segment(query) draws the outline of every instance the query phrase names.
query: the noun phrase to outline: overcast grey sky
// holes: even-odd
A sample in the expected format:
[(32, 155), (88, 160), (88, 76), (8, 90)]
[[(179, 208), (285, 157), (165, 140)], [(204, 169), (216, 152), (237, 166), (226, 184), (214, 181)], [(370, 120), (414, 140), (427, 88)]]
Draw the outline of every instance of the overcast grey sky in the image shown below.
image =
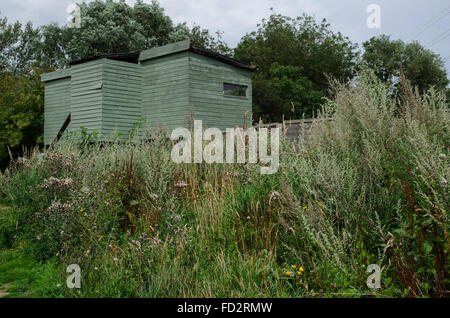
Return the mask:
[[(243, 35), (256, 29), (256, 25), (264, 18), (269, 16), (271, 6), (278, 13), (294, 17), (300, 15), (304, 12), (315, 15), (319, 19), (326, 18), (334, 30), (340, 31), (354, 42), (361, 43), (374, 35), (383, 34), (389, 34), (395, 39), (400, 38), (404, 40), (417, 40), (442, 56), (446, 61), (447, 69), (450, 75), (450, 1), (446, 0), (308, 0), (159, 0), (161, 5), (174, 22), (182, 22), (187, 21), (189, 25), (196, 23), (212, 31), (219, 30), (225, 32), (224, 37), (228, 44), (234, 47)], [(47, 24), (51, 22), (65, 23), (68, 15), (66, 9), (69, 4), (82, 1), (68, 0), (0, 0), (0, 10), (2, 15), (8, 17), (9, 21), (18, 20), (22, 22), (32, 21), (36, 25)], [(365, 23), (369, 15), (366, 11), (368, 4), (378, 4), (381, 9), (381, 29), (369, 29)], [(133, 4), (135, 0), (127, 0), (128, 4)]]

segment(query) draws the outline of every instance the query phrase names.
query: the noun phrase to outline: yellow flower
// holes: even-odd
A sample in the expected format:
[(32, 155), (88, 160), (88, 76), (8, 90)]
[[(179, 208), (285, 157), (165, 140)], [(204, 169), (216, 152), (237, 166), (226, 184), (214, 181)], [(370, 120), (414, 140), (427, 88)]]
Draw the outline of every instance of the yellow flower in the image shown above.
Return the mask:
[(87, 214), (87, 213), (85, 213), (84, 215), (86, 218)]
[(288, 276), (292, 276), (293, 273), (289, 271), (288, 270), (285, 274)]
[(323, 207), (323, 204), (321, 203), (319, 203), (319, 207)]
[(85, 210), (84, 209), (80, 209), (80, 212), (84, 212)]
[(303, 209), (306, 210), (309, 208), (306, 206), (304, 206)]
[(300, 271), (298, 271), (297, 274), (300, 275), (303, 273)]
[(293, 265), (292, 268), (295, 269), (298, 267), (295, 265)]
[(309, 289), (308, 285), (305, 285), (305, 288), (308, 292), (309, 290)]
[(300, 272), (303, 272), (304, 270), (303, 266), (302, 268), (301, 266), (299, 269)]

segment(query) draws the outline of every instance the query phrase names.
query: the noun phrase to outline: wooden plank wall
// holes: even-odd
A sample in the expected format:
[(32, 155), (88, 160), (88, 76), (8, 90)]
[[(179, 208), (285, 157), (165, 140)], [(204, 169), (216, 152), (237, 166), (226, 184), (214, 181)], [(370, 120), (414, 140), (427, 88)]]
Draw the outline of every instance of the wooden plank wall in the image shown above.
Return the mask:
[(135, 64), (105, 59), (103, 70), (103, 102), (102, 125), (102, 134), (106, 139), (117, 136), (117, 133), (122, 133), (122, 138), (126, 138), (128, 133), (141, 118), (142, 109), (141, 100), (141, 70), (138, 64)]
[(45, 82), (45, 92), (44, 99), (45, 97), (44, 110), (44, 144), (49, 145), (56, 136), (59, 130), (64, 123), (70, 111), (71, 85), (71, 81), (70, 77)]
[(152, 129), (164, 128), (169, 131), (182, 125), (189, 116), (188, 108), (189, 98), (189, 63), (188, 52), (182, 52), (141, 62), (142, 74), (142, 114), (146, 117), (148, 126)]
[[(195, 118), (202, 119), (204, 127), (214, 127), (222, 129), (231, 128), (237, 126), (242, 127), (244, 123), (244, 117), (247, 112), (247, 117), (246, 124), (251, 125), (252, 97), (252, 89), (251, 72), (224, 63), (216, 60), (193, 52), (189, 52), (189, 84), (190, 88), (189, 101), (189, 107)], [(228, 83), (248, 86), (247, 94), (247, 98), (223, 96), (223, 83)]]
[(102, 124), (102, 106), (103, 98), (102, 94), (103, 80), (103, 59), (72, 66), (71, 75), (71, 110), (72, 118), (70, 130), (77, 130), (81, 127), (87, 128), (89, 132), (96, 130), (101, 134)]

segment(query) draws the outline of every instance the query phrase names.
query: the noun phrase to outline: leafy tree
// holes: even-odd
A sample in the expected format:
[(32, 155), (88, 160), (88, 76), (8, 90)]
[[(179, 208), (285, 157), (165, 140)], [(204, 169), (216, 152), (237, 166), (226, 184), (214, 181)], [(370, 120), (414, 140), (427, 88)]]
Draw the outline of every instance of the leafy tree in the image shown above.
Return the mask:
[(30, 148), (37, 144), (42, 146), (43, 140), (43, 127), (44, 117), (43, 113), (44, 105), (44, 86), (40, 79), (40, 75), (44, 71), (38, 68), (34, 68), (34, 70), (29, 74), (16, 75), (11, 73), (5, 73), (0, 76), (0, 167), (4, 167), (9, 162), (9, 154), (8, 147), (15, 156), (23, 151), (23, 147)]
[(200, 47), (208, 48), (218, 53), (229, 56), (233, 56), (233, 51), (223, 40), (223, 32), (219, 31), (216, 31), (215, 36), (211, 35), (209, 30), (203, 29), (198, 25), (194, 25), (192, 29), (187, 28), (188, 32), (186, 38), (190, 38), (192, 43), (193, 44)]
[(149, 5), (145, 4), (141, 1), (136, 2), (135, 7), (131, 7), (123, 0), (116, 2), (108, 0), (106, 2), (97, 0), (89, 3), (84, 2), (80, 4), (81, 18), (81, 27), (68, 30), (66, 31), (72, 34), (68, 46), (68, 53), (72, 59), (79, 59), (102, 53), (129, 52), (153, 46), (167, 43), (168, 37), (170, 33), (172, 25), (170, 19), (163, 14), (163, 9), (155, 2)]
[(60, 27), (54, 23), (43, 27), (42, 53), (41, 60), (49, 66), (64, 67), (70, 61), (84, 58), (98, 54), (126, 52), (141, 50), (191, 38), (194, 44), (204, 47), (230, 54), (231, 51), (221, 39), (221, 33), (217, 34), (217, 39), (210, 34), (208, 30), (195, 26), (191, 29), (185, 23), (174, 25), (170, 17), (166, 16), (163, 9), (156, 0), (148, 4), (138, 0), (132, 8), (123, 0), (117, 2), (112, 0), (96, 0), (88, 3), (84, 2), (80, 4), (81, 22), (80, 28), (69, 28), (65, 26)]
[(38, 60), (40, 43), (40, 38), (41, 40), (39, 29), (35, 29), (30, 21), (23, 27), (21, 23), (17, 22), (13, 24), (9, 24), (6, 17), (4, 18), (0, 18), (0, 74), (7, 72), (18, 74), (25, 72), (30, 72), (34, 63)]
[(385, 35), (381, 35), (363, 43), (364, 51), (362, 58), (362, 63), (375, 71), (376, 75), (383, 81), (388, 82), (395, 86), (395, 85), (402, 71), (411, 84), (418, 87), (421, 93), (433, 86), (441, 90), (445, 90), (449, 82), (448, 80), (444, 62), (440, 56), (425, 48), (418, 42), (406, 43), (401, 40), (391, 40), (389, 36)]
[(272, 99), (276, 101), (279, 106), (279, 110), (285, 115), (288, 114), (285, 119), (297, 119), (302, 117), (303, 113), (312, 114), (313, 112), (322, 101), (323, 96), (323, 92), (315, 87), (314, 83), (307, 78), (302, 67), (289, 65), (290, 66), (282, 66), (275, 62), (270, 69), (271, 80), (268, 82), (269, 88), (267, 91), (273, 93)]
[(72, 37), (72, 30), (67, 28), (58, 26), (55, 22), (41, 27), (41, 32), (42, 36), (41, 40), (39, 60), (41, 64), (45, 65), (50, 68), (55, 68), (53, 69), (61, 68), (67, 66), (70, 61), (69, 48), (69, 44)]
[(263, 19), (257, 30), (243, 37), (235, 50), (235, 59), (258, 65), (259, 71), (254, 74), (253, 98), (255, 119), (261, 118), (267, 121), (278, 121), (283, 118), (300, 117), (304, 114), (310, 117), (320, 106), (321, 97), (326, 96), (328, 88), (328, 75), (332, 76), (345, 81), (351, 78), (356, 54), (354, 45), (345, 37), (339, 33), (332, 32), (328, 23), (324, 20), (320, 23), (316, 22), (314, 18), (305, 14), (296, 18), (292, 18), (273, 13), (269, 19)]
[(7, 18), (0, 18), (0, 73), (5, 73), (11, 64), (11, 61), (14, 55), (14, 47), (19, 40), (21, 28), (21, 23), (17, 22), (13, 25), (8, 24)]

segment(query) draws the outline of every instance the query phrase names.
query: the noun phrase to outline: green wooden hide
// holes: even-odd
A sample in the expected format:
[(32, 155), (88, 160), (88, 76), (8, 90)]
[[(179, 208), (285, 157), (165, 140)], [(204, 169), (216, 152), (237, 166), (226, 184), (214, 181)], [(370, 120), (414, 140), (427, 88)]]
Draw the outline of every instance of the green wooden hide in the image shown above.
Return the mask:
[[(169, 131), (178, 127), (189, 127), (191, 119), (203, 120), (203, 127), (216, 127), (222, 129), (243, 126), (245, 120), (247, 125), (251, 125), (252, 91), (251, 76), (256, 67), (243, 64), (210, 51), (193, 47), (188, 40), (164, 46), (142, 51), (133, 59), (125, 55), (107, 55), (95, 57), (73, 63), (69, 69), (43, 74), (42, 79), (45, 83), (45, 117), (44, 140), (47, 145), (52, 142), (69, 114), (72, 118), (67, 130), (74, 131), (84, 127), (90, 132), (96, 130), (102, 140), (109, 140), (120, 133), (124, 139), (138, 122), (143, 122), (143, 128), (152, 131), (160, 128)], [(230, 96), (224, 93), (224, 84), (240, 85), (246, 87), (246, 96)]]

